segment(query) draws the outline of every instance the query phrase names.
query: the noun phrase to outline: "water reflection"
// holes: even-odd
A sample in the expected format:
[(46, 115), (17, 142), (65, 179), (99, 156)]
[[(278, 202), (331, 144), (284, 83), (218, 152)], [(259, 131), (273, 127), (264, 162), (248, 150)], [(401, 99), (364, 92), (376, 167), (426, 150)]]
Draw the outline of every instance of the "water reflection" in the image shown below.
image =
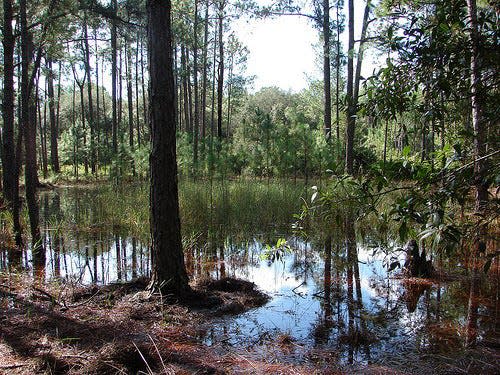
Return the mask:
[[(273, 208), (256, 206), (253, 213), (245, 212), (225, 218), (219, 213), (216, 220), (206, 212), (192, 213), (186, 202), (181, 202), (184, 215), (186, 266), (192, 279), (238, 277), (252, 281), (272, 298), (268, 304), (237, 316), (219, 318), (203, 329), (203, 341), (209, 345), (253, 350), (268, 355), (276, 355), (272, 344), (285, 336), (294, 342), (294, 350), (286, 354), (289, 362), (301, 362), (310, 349), (330, 351), (347, 363), (366, 363), (395, 352), (449, 349), (450, 342), (460, 343), (460, 331), (467, 316), (468, 295), (458, 283), (440, 284), (399, 280), (386, 272), (383, 251), (373, 255), (373, 249), (356, 236), (356, 229), (352, 220), (345, 220), (338, 233), (310, 238), (302, 238), (291, 233), (289, 220), (297, 207), (292, 207), (281, 214), (272, 213), (272, 225), (254, 225)], [(69, 189), (41, 194), (41, 213), (43, 253), (32, 252), (28, 249), (21, 254), (0, 253), (0, 269), (18, 262), (40, 281), (60, 280), (89, 284), (105, 284), (150, 275), (150, 265), (147, 221), (141, 212), (131, 211), (124, 205), (122, 219), (117, 219), (116, 207), (108, 207), (109, 197), (95, 190)], [(478, 321), (478, 337), (494, 337), (498, 330), (496, 316), (498, 301), (487, 306), (481, 315), (494, 317)], [(274, 263), (263, 257), (265, 246), (275, 244), (278, 238), (286, 238), (293, 251)], [(143, 217), (130, 224), (123, 218)], [(147, 190), (139, 188), (139, 195), (147, 194)], [(225, 201), (225, 209), (232, 210)]]

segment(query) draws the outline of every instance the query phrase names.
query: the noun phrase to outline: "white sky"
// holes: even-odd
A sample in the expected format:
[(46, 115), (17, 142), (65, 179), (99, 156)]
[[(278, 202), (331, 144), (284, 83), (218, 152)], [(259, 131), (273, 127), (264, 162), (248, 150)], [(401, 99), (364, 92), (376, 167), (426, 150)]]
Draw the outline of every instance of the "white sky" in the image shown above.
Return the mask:
[[(290, 90), (296, 92), (308, 86), (308, 80), (321, 78), (322, 73), (321, 68), (315, 65), (318, 60), (318, 51), (314, 51), (313, 45), (319, 42), (318, 31), (313, 28), (312, 24), (307, 18), (298, 16), (282, 16), (271, 19), (246, 21), (242, 19), (238, 20), (233, 27), (238, 37), (248, 48), (250, 52), (248, 62), (247, 74), (256, 76), (253, 91), (257, 91), (263, 87), (272, 86), (277, 86), (285, 90)], [(365, 0), (355, 0), (355, 33), (359, 36), (365, 4)], [(375, 65), (369, 53), (365, 52), (365, 59), (362, 74), (366, 75), (371, 73)], [(344, 50), (347, 46), (347, 32), (342, 37)], [(344, 9), (345, 15), (348, 9)]]

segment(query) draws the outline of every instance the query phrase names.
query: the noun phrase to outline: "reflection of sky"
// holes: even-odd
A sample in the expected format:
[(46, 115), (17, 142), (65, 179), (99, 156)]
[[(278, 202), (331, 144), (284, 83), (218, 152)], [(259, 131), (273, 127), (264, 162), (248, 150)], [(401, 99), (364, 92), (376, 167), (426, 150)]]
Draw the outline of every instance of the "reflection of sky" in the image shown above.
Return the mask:
[[(278, 335), (287, 334), (294, 338), (299, 346), (306, 348), (322, 345), (345, 354), (347, 346), (337, 339), (347, 333), (346, 275), (344, 269), (339, 268), (340, 282), (336, 283), (336, 255), (332, 252), (332, 281), (331, 292), (334, 327), (327, 332), (327, 341), (320, 342), (315, 335), (324, 320), (324, 261), (322, 255), (322, 248), (298, 238), (288, 238), (293, 252), (272, 263), (262, 259), (264, 244), (276, 242), (277, 237), (272, 230), (267, 231), (260, 229), (262, 235), (240, 234), (238, 239), (227, 237), (224, 246), (225, 271), (227, 276), (243, 278), (254, 282), (259, 289), (270, 295), (271, 299), (266, 305), (237, 316), (222, 317), (210, 323), (205, 340), (206, 344), (226, 344), (245, 348), (266, 340), (275, 340)], [(426, 296), (421, 296), (415, 312), (409, 313), (404, 299), (405, 289), (399, 280), (387, 275), (386, 265), (394, 260), (381, 249), (374, 253), (374, 244), (368, 245), (357, 243), (363, 309), (363, 314), (355, 313), (358, 329), (360, 315), (365, 316), (369, 332), (376, 336), (377, 340), (370, 348), (372, 356), (416, 348), (424, 340), (430, 341), (422, 333), (437, 302), (435, 289)], [(69, 230), (60, 234), (61, 246), (59, 253), (60, 277), (89, 284), (95, 281), (96, 272), (98, 284), (131, 280), (133, 274), (132, 265), (132, 239), (111, 232), (99, 231), (84, 234)], [(213, 258), (212, 250), (202, 244), (192, 258), (194, 277), (219, 276), (222, 271), (221, 262)], [(47, 250), (45, 277), (49, 281), (55, 274), (54, 231), (45, 230), (43, 225), (44, 246)], [(137, 276), (147, 275), (149, 271), (149, 246), (137, 242), (136, 252)], [(456, 321), (465, 314), (465, 307), (455, 308), (456, 301), (448, 300), (446, 305), (442, 307), (438, 321), (444, 316), (453, 317)], [(25, 254), (24, 265), (28, 268), (32, 268), (32, 256), (29, 250)], [(333, 249), (340, 248), (341, 261), (345, 261), (345, 249), (343, 243)], [(355, 356), (355, 360), (366, 361), (360, 348)], [(116, 240), (120, 245), (120, 258), (118, 262)], [(340, 286), (340, 298), (336, 294), (336, 285)], [(213, 261), (200, 264), (202, 258)], [(397, 260), (402, 261), (403, 254), (399, 254)], [(442, 289), (443, 297), (446, 290), (445, 285)], [(391, 244), (390, 249), (397, 245)]]
[[(237, 317), (224, 319), (215, 327), (208, 342), (212, 342), (218, 331), (224, 338), (219, 338), (234, 344), (245, 342), (250, 336), (256, 340), (266, 332), (273, 332), (277, 334), (288, 334), (300, 341), (312, 343), (311, 331), (323, 315), (322, 300), (319, 296), (323, 295), (323, 283), (324, 261), (306, 244), (296, 239), (294, 241), (299, 249), (299, 259), (306, 248), (310, 260), (315, 264), (313, 273), (307, 273), (305, 278), (293, 272), (293, 264), (297, 259), (297, 254), (289, 254), (280, 261), (269, 264), (267, 260), (261, 260), (257, 266), (243, 271), (244, 275), (256, 284), (259, 289), (269, 294), (272, 298), (268, 304), (262, 307), (254, 309)], [(384, 276), (385, 272), (380, 259), (371, 259), (363, 254), (363, 258), (368, 260), (367, 264), (360, 263), (360, 280), (362, 291), (363, 302), (366, 307), (371, 307), (372, 299), (377, 296), (376, 292), (370, 285), (370, 278)], [(237, 277), (241, 276), (242, 272), (231, 267), (231, 263), (227, 262), (228, 273)], [(258, 242), (254, 242), (249, 251), (261, 253), (263, 248)], [(332, 284), (332, 295), (334, 286)]]

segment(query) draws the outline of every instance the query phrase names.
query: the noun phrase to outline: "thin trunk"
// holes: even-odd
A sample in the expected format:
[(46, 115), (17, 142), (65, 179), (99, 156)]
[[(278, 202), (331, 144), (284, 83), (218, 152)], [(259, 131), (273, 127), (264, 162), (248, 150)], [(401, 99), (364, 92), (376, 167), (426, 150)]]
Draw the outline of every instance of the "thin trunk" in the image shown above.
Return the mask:
[(83, 27), (84, 35), (84, 53), (85, 59), (84, 64), (86, 72), (87, 78), (87, 84), (88, 106), (89, 116), (88, 120), (90, 132), (90, 162), (91, 170), (92, 174), (96, 175), (96, 163), (95, 140), (95, 135), (94, 112), (93, 98), (92, 87), (92, 81), (90, 61), (90, 51), (88, 38), (87, 15), (88, 14), (84, 13)]
[(148, 124), (149, 124), (148, 114), (147, 110), (148, 112), (147, 92), (145, 84), (144, 61), (144, 55), (145, 55), (143, 46), (142, 42), (143, 40), (141, 37), (141, 90), (142, 94), (143, 110), (143, 125)]
[(139, 31), (138, 31), (136, 47), (135, 62), (135, 93), (136, 115), (136, 122), (137, 140), (137, 144), (140, 148), (142, 142), (141, 138), (140, 125), (139, 112), (140, 114), (139, 107), (139, 46), (139, 40), (140, 36), (139, 35)]
[(98, 173), (99, 163), (100, 154), (99, 156), (100, 136), (101, 127), (100, 116), (100, 95), (99, 80), (99, 58), (98, 53), (97, 34), (97, 30), (94, 30), (96, 61), (96, 65), (95, 69), (96, 75), (96, 106), (95, 129), (96, 138), (95, 157), (95, 171), (96, 177)]
[[(487, 161), (482, 158), (486, 155), (487, 135), (487, 125), (483, 115), (483, 89), (480, 56), (480, 40), (476, 0), (467, 0), (468, 15), (470, 20), (470, 35), (472, 50), (470, 65), (471, 69), (470, 83), (472, 111), (472, 124), (474, 132), (474, 184), (476, 192), (475, 201), (475, 210), (479, 218), (483, 215), (488, 202), (488, 189), (489, 185), (485, 176), (487, 171)], [(468, 309), (467, 330), (467, 346), (475, 346), (477, 335), (477, 329), (479, 278), (479, 262), (477, 258), (486, 250), (486, 241), (487, 227), (485, 223), (477, 222), (478, 228), (472, 255), (473, 263), (472, 276)]]
[(183, 96), (182, 87), (182, 74), (179, 69), (178, 60), (178, 49), (175, 44), (174, 51), (174, 73), (175, 81), (174, 81), (176, 88), (176, 94), (175, 101), (176, 99), (177, 130), (180, 131), (183, 129), (183, 105), (182, 94)]
[(58, 173), (60, 172), (59, 160), (58, 151), (58, 126), (57, 122), (55, 106), (54, 87), (53, 79), (54, 77), (54, 73), (52, 65), (52, 61), (50, 57), (48, 57), (46, 62), (47, 72), (47, 90), (49, 105), (49, 111), (50, 129), (51, 141), (50, 145), (51, 153), (51, 165), (53, 172)]
[(227, 98), (227, 116), (226, 131), (226, 135), (228, 138), (230, 133), (231, 113), (231, 106), (232, 84), (234, 64), (234, 52), (231, 56), (230, 60), (230, 64), (228, 77)]
[[(340, 6), (337, 0), (336, 13), (337, 39), (336, 44), (336, 76), (336, 135), (339, 148), (341, 143), (340, 138), (340, 68), (341, 56), (340, 35), (341, 31), (340, 22)], [(339, 154), (340, 156), (340, 149)]]
[[(134, 150), (134, 127), (133, 104), (132, 81), (132, 76), (131, 72), (132, 66), (132, 59), (131, 55), (128, 41), (125, 41), (125, 45), (126, 63), (125, 65), (126, 69), (127, 97), (128, 112), (129, 134), (129, 143), (130, 151), (133, 152)], [(131, 165), (133, 177), (136, 173), (135, 168), (134, 158), (132, 157), (131, 161), (132, 165)]]
[(208, 54), (209, 18), (209, 0), (207, 0), (206, 5), (204, 25), (204, 36), (203, 59), (203, 66), (202, 101), (201, 108), (202, 106), (201, 125), (201, 136), (204, 140), (206, 136), (206, 115), (207, 99), (208, 77)]
[(188, 80), (186, 55), (186, 51), (184, 45), (181, 45), (181, 64), (183, 88), (184, 115), (185, 131), (190, 133), (191, 129), (191, 121), (189, 105), (188, 90), (188, 84), (189, 86)]
[(117, 130), (119, 137), (119, 141), (123, 144), (124, 140), (124, 136), (123, 131), (121, 131), (123, 111), (123, 95), (122, 97), (123, 89), (123, 68), (122, 49), (120, 48), (118, 59), (118, 81), (117, 104)]
[(388, 121), (386, 118), (385, 122), (384, 139), (383, 159), (384, 166), (386, 164), (387, 156), (387, 148), (388, 130)]
[(348, 21), (349, 43), (347, 89), (347, 118), (346, 141), (346, 172), (353, 175), (354, 169), (354, 144), (356, 117), (358, 108), (358, 102), (361, 73), (364, 51), (364, 47), (369, 21), (369, 15), (371, 7), (371, 0), (367, 1), (364, 12), (363, 23), (357, 57), (356, 69), (354, 73), (354, 0), (349, 0), (349, 17)]
[(193, 73), (194, 95), (194, 118), (193, 141), (193, 174), (196, 178), (198, 159), (198, 147), (199, 127), (200, 127), (199, 120), (199, 98), (198, 75), (198, 22), (199, 24), (198, 15), (198, 0), (195, 0), (194, 3), (195, 8), (194, 11), (194, 33), (193, 54)]
[(79, 141), (78, 136), (78, 132), (76, 122), (76, 78), (73, 82), (72, 103), (72, 115), (71, 119), (73, 130), (73, 169), (75, 178), (78, 180), (78, 157), (77, 159), (78, 151), (78, 143)]
[(134, 148), (134, 127), (133, 104), (132, 81), (131, 68), (132, 70), (132, 60), (129, 45), (126, 40), (125, 48), (126, 60), (126, 76), (127, 90), (128, 112), (129, 134), (129, 145), (132, 152)]
[(324, 41), (323, 50), (323, 68), (324, 90), (324, 130), (326, 139), (328, 142), (331, 138), (331, 77), (330, 46), (330, 18), (329, 14), (330, 8), (330, 4), (329, 0), (323, 0), (323, 37)]
[(222, 129), (222, 118), (223, 114), (222, 110), (223, 104), (223, 97), (224, 75), (224, 51), (223, 32), (224, 10), (225, 4), (225, 0), (220, 0), (219, 7), (218, 21), (219, 33), (218, 31), (219, 39), (219, 54), (217, 88), (217, 135), (219, 140), (218, 149), (219, 151), (221, 146), (220, 140), (221, 141), (223, 136)]
[[(111, 68), (112, 84), (112, 128), (113, 150), (114, 154), (117, 154), (118, 150), (118, 145), (117, 130), (118, 126), (117, 115), (117, 22), (115, 18), (111, 22), (111, 56), (112, 64)], [(118, 8), (117, 0), (112, 0), (113, 14), (116, 16)]]
[[(42, 161), (42, 172), (45, 180), (47, 178), (48, 172), (47, 144), (46, 139), (47, 112), (47, 99), (45, 98), (44, 102), (43, 117), (42, 112), (40, 100), (38, 92), (39, 92), (39, 78), (37, 79), (36, 98), (36, 105), (38, 113), (38, 120), (40, 140), (41, 151)], [(47, 90), (44, 91), (47, 92)]]
[(355, 121), (354, 117), (355, 113), (354, 108), (355, 108), (354, 99), (354, 23), (354, 0), (348, 0), (348, 50), (347, 73), (347, 115), (346, 138), (345, 167), (346, 173), (353, 174), (354, 168), (354, 143)]
[(191, 80), (191, 68), (189, 56), (189, 50), (186, 46), (185, 51), (186, 61), (186, 65), (187, 95), (188, 100), (189, 120), (190, 118), (189, 124), (189, 128), (188, 132), (191, 136), (194, 128), (193, 101), (192, 89)]

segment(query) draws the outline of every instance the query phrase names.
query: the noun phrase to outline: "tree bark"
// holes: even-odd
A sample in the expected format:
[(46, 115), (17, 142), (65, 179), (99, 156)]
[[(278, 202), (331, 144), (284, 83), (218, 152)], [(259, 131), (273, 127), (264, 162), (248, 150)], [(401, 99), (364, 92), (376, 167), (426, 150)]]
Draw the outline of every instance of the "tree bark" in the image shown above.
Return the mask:
[[(27, 15), (26, 0), (20, 0), (19, 7), (21, 34), (21, 123), (24, 130), (25, 162), (25, 187), (33, 250), (34, 254), (43, 255), (39, 223), (39, 219), (38, 204), (36, 196), (36, 191), (38, 183), (37, 167), (36, 162), (36, 107), (32, 97), (33, 75), (30, 78), (30, 62), (32, 58), (33, 50), (33, 44), (27, 22)], [(39, 55), (36, 60), (34, 69), (39, 65)]]
[(93, 103), (92, 82), (91, 72), (90, 57), (90, 51), (88, 37), (87, 15), (88, 14), (84, 13), (83, 27), (84, 35), (84, 50), (85, 62), (84, 64), (87, 76), (87, 86), (88, 104), (89, 116), (88, 120), (90, 131), (90, 160), (91, 170), (92, 174), (96, 175), (96, 163), (95, 140), (94, 107)]
[(348, 51), (347, 74), (347, 115), (346, 138), (345, 169), (347, 174), (352, 174), (354, 166), (354, 134), (355, 130), (354, 91), (354, 15), (354, 0), (348, 0)]
[(330, 142), (331, 136), (331, 128), (332, 124), (331, 117), (331, 73), (330, 50), (330, 18), (329, 14), (330, 8), (330, 4), (329, 0), (323, 0), (323, 37), (324, 41), (323, 50), (323, 67), (324, 89), (324, 131), (326, 140)]
[(204, 140), (206, 136), (206, 123), (207, 117), (206, 112), (208, 80), (208, 41), (209, 29), (208, 31), (209, 23), (209, 0), (207, 0), (205, 5), (206, 7), (205, 11), (204, 30), (204, 35), (203, 58), (203, 72), (202, 95), (202, 101), (201, 108), (202, 106), (201, 125), (201, 136)]
[(199, 97), (198, 74), (198, 8), (198, 0), (194, 0), (194, 26), (193, 61), (193, 73), (194, 95), (194, 117), (193, 140), (193, 175), (196, 177), (197, 172), (198, 156), (199, 122)]
[(51, 57), (48, 57), (46, 62), (47, 68), (47, 90), (49, 105), (50, 136), (51, 165), (53, 172), (58, 173), (60, 172), (59, 158), (58, 153), (58, 130), (55, 107), (54, 81), (54, 74)]
[(223, 30), (224, 10), (225, 4), (225, 0), (219, 0), (219, 16), (218, 14), (219, 30), (218, 34), (219, 36), (219, 57), (217, 87), (217, 135), (219, 139), (218, 149), (220, 150), (221, 145), (220, 142), (223, 136), (222, 130), (223, 108), (223, 98), (224, 76), (224, 53)]
[(15, 38), (12, 26), (14, 16), (12, 4), (12, 0), (3, 0), (4, 17), (3, 40), (3, 60), (4, 64), (3, 71), (3, 106), (2, 115), (3, 119), (2, 138), (2, 156), (3, 176), (2, 174), (4, 196), (12, 213), (13, 219), (13, 229), (17, 246), (21, 245), (21, 230), (19, 214), (20, 209), (19, 194), (19, 177), (17, 163), (20, 161), (16, 157), (16, 152), (14, 130), (15, 104), (14, 77), (15, 69), (14, 60)]
[(175, 106), (175, 89), (173, 73), (171, 18), (171, 0), (148, 0), (147, 4), (150, 83), (150, 117), (151, 137), (152, 141), (150, 159), (151, 181), (150, 204), (152, 247), (152, 275), (150, 288), (179, 295), (184, 294), (190, 290), (185, 266), (181, 239), (178, 194), (177, 180)]
[[(111, 54), (112, 64), (111, 68), (112, 82), (112, 129), (113, 151), (116, 155), (118, 151), (118, 146), (117, 129), (118, 125), (117, 116), (117, 22), (115, 18), (111, 22)], [(117, 0), (112, 0), (113, 12), (116, 16), (118, 7)]]
[(346, 139), (346, 164), (345, 168), (347, 174), (353, 174), (354, 170), (354, 145), (356, 118), (358, 109), (359, 87), (360, 85), (361, 73), (364, 51), (364, 47), (369, 21), (369, 15), (371, 7), (371, 0), (367, 0), (364, 12), (362, 29), (357, 56), (356, 68), (354, 72), (354, 0), (349, 0), (349, 10), (348, 27), (349, 35), (347, 91), (347, 116)]
[[(474, 133), (474, 171), (475, 201), (475, 210), (478, 216), (482, 218), (488, 202), (488, 183), (486, 178), (487, 164), (486, 160), (483, 158), (486, 154), (487, 136), (487, 129), (486, 122), (483, 115), (483, 87), (481, 67), (479, 26), (477, 16), (477, 7), (476, 0), (467, 0), (471, 43), (470, 80), (471, 99), (472, 109), (472, 122)], [(486, 241), (487, 227), (485, 223), (478, 222), (478, 227), (472, 257), (473, 261), (470, 294), (468, 309), (467, 330), (467, 338), (466, 342), (468, 346), (476, 345), (477, 331), (479, 276), (479, 263), (477, 259), (482, 253), (486, 251)]]
[(185, 131), (190, 132), (192, 128), (191, 123), (191, 115), (189, 101), (189, 92), (188, 88), (189, 84), (188, 80), (189, 78), (188, 72), (186, 50), (184, 46), (185, 45), (181, 45), (181, 63), (182, 77), (183, 93), (184, 115)]

